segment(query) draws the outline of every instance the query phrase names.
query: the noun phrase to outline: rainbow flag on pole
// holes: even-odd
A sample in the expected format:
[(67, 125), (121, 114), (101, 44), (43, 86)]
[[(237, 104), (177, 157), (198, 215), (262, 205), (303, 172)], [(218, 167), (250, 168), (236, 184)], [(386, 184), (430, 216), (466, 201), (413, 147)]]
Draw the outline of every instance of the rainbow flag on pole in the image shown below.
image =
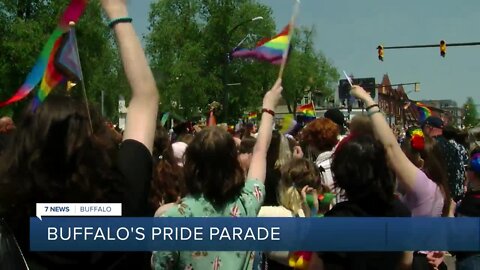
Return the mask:
[(260, 41), (254, 49), (241, 49), (237, 50), (232, 53), (232, 57), (245, 58), (254, 58), (262, 61), (266, 61), (271, 63), (277, 65), (281, 64), (286, 51), (289, 50), (289, 39), (290, 25), (287, 25), (279, 34), (272, 38), (268, 38)]
[(59, 50), (63, 51), (62, 47), (64, 48), (69, 43), (63, 43), (64, 34), (68, 32), (70, 28), (69, 26), (70, 22), (76, 23), (84, 12), (87, 4), (87, 0), (72, 0), (62, 15), (60, 20), (56, 28), (49, 38), (47, 42), (44, 46), (39, 57), (32, 70), (28, 75), (24, 83), (11, 98), (3, 102), (0, 102), (0, 108), (23, 99), (40, 83), (41, 83), (38, 95), (36, 99), (37, 104), (44, 99), (56, 85), (65, 79), (65, 76), (56, 68), (56, 58)]

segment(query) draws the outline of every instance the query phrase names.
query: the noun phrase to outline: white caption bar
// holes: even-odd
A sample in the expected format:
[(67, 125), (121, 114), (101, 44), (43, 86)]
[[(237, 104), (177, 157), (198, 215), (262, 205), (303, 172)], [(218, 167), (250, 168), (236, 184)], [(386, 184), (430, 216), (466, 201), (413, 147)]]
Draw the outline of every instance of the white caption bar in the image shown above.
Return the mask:
[(122, 216), (122, 203), (36, 203), (36, 216), (41, 220), (43, 216), (54, 216), (58, 217), (71, 216)]

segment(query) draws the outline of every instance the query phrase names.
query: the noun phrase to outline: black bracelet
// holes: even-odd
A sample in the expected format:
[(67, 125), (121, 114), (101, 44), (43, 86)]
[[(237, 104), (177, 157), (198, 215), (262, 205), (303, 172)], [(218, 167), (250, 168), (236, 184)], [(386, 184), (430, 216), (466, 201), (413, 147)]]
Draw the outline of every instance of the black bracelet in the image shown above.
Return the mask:
[(366, 108), (366, 112), (367, 111), (375, 107), (379, 107), (379, 105), (378, 104), (374, 104), (369, 106)]
[(109, 27), (112, 28), (117, 24), (120, 23), (130, 23), (134, 20), (130, 17), (120, 17), (122, 18), (117, 18), (110, 21), (108, 24)]
[(275, 112), (274, 111), (269, 109), (263, 108), (262, 111), (263, 114), (264, 112), (269, 114), (273, 116), (275, 116)]

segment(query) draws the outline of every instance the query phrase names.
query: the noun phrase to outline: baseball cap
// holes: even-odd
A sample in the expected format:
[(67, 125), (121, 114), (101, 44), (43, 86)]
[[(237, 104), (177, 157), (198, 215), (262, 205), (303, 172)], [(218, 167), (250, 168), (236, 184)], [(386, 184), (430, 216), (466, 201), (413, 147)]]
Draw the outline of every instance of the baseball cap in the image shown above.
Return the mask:
[(330, 109), (325, 112), (324, 117), (329, 119), (336, 123), (340, 128), (341, 129), (341, 133), (343, 133), (346, 125), (345, 116), (339, 109), (335, 108), (336, 109)]
[(422, 128), (426, 125), (428, 125), (435, 128), (443, 129), (444, 125), (444, 124), (443, 120), (438, 117), (434, 116), (429, 116), (422, 124)]

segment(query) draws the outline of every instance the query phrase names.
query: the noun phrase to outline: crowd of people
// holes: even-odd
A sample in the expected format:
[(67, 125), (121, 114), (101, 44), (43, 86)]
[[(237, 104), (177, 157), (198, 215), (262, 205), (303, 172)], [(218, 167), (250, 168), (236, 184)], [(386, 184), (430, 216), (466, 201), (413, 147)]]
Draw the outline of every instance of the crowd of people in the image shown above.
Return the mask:
[[(480, 148), (471, 148), (458, 129), (444, 125), (442, 119), (433, 116), (395, 136), (376, 103), (361, 86), (352, 86), (351, 94), (365, 104), (367, 114), (355, 117), (348, 125), (342, 112), (337, 109), (328, 110), (324, 115), (286, 134), (275, 122), (275, 109), (282, 92), (282, 82), (279, 78), (264, 96), (260, 124), (246, 123), (233, 131), (220, 127), (196, 127), (190, 132), (171, 133), (157, 122), (159, 91), (136, 33), (129, 22), (120, 22), (113, 26), (122, 61), (131, 91), (125, 129), (119, 132), (82, 100), (53, 94), (36, 110), (27, 109), (16, 125), (8, 118), (0, 119), (0, 213), (17, 240), (27, 269), (95, 269), (291, 269), (292, 251), (266, 252), (241, 251), (233, 252), (209, 251), (159, 251), (151, 253), (129, 252), (38, 253), (29, 251), (29, 218), (35, 215), (35, 203), (122, 202), (124, 216), (154, 217), (296, 217), (301, 218), (324, 217), (480, 217)], [(458, 270), (480, 269), (480, 253), (446, 251), (362, 252), (310, 252), (309, 269), (369, 269), (446, 269), (445, 256), (455, 256)], [(128, 16), (125, 0), (101, 0), (104, 11), (111, 20)]]

